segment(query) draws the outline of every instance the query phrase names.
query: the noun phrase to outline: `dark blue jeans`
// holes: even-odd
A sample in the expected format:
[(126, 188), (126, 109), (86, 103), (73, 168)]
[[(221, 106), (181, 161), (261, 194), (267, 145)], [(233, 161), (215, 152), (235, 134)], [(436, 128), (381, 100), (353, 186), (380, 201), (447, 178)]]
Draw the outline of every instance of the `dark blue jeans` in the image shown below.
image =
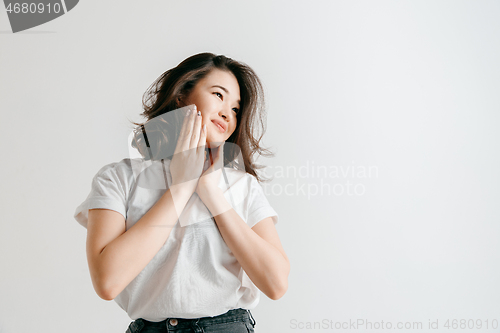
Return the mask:
[(231, 310), (224, 314), (213, 317), (205, 317), (192, 319), (174, 318), (168, 318), (159, 322), (151, 322), (140, 318), (130, 323), (126, 333), (166, 333), (168, 332), (183, 333), (254, 333), (254, 327), (256, 323), (249, 310), (239, 308)]

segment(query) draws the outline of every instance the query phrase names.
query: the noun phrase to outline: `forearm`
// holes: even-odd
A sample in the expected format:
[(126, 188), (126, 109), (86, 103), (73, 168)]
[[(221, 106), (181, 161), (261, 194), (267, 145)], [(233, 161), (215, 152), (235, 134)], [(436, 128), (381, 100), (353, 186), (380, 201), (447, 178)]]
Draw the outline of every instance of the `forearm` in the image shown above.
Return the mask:
[(181, 187), (173, 187), (165, 192), (164, 194), (145, 215), (128, 230), (108, 244), (102, 251), (99, 256), (98, 265), (96, 274), (100, 287), (107, 299), (114, 299), (147, 265), (165, 243), (178, 219), (178, 215), (182, 211), (190, 197), (188, 192)]
[(216, 223), (225, 242), (253, 283), (265, 294), (272, 299), (278, 299), (283, 295), (287, 288), (287, 283), (290, 267), (287, 258), (274, 246), (255, 233), (229, 204), (220, 190), (211, 194), (210, 199), (203, 200), (214, 216)]

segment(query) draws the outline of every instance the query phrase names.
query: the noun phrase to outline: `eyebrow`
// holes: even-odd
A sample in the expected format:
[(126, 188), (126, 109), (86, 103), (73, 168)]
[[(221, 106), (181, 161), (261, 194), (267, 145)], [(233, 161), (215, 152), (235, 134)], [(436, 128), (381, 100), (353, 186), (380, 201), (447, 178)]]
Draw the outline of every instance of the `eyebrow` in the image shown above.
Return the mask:
[[(219, 85), (214, 85), (210, 88), (217, 87), (221, 89), (228, 94), (230, 94), (228, 90), (224, 87)], [(239, 103), (237, 104), (240, 104), (240, 100), (236, 101)]]

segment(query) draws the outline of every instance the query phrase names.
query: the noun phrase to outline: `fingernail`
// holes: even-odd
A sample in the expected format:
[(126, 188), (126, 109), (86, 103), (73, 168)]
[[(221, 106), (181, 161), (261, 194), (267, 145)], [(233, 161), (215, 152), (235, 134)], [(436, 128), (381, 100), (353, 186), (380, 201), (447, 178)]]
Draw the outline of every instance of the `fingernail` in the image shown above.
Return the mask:
[(191, 114), (191, 110), (189, 108), (186, 113), (186, 117), (187, 117)]
[(196, 112), (196, 110), (197, 108), (195, 104), (193, 108)]
[(201, 112), (199, 110), (197, 114), (199, 116), (201, 116)]

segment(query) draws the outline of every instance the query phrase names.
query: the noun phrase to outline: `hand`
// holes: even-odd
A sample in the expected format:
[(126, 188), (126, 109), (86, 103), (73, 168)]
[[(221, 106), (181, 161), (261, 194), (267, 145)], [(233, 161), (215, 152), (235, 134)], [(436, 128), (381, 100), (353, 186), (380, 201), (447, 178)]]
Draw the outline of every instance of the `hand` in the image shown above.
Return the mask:
[[(200, 197), (202, 201), (209, 196), (219, 189), (218, 185), (220, 181), (222, 170), (224, 166), (224, 158), (223, 154), (224, 148), (224, 141), (218, 147), (216, 153), (212, 153), (208, 160), (205, 161), (204, 171), (199, 180), (197, 185), (196, 192)], [(213, 159), (213, 162), (210, 161)]]
[(184, 120), (174, 154), (170, 166), (170, 170), (172, 177), (172, 186), (178, 186), (187, 191), (189, 195), (193, 194), (197, 186), (198, 180), (203, 170), (203, 164), (205, 156), (206, 134), (206, 126), (201, 130), (202, 119), (201, 115), (197, 115), (196, 105), (189, 106), (187, 113)]

